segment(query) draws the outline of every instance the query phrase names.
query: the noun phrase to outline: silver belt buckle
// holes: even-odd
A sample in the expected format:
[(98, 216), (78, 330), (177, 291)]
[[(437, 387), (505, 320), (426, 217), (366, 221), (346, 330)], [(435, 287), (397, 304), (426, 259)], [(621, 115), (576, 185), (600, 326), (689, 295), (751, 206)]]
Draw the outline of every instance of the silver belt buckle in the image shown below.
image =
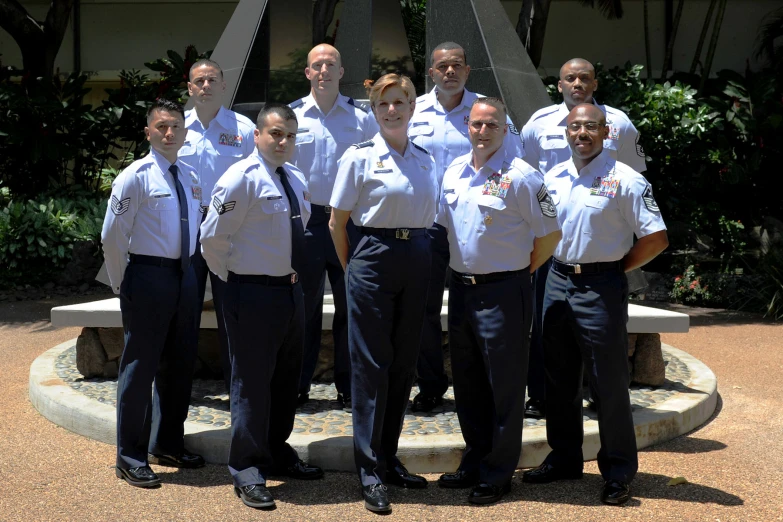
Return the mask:
[(332, 209), (332, 207), (328, 205), (327, 204), (324, 208), (325, 213), (331, 213)]
[(292, 273), (290, 278), (291, 282), (292, 285), (297, 283), (298, 281), (298, 274), (296, 273)]
[(395, 234), (396, 239), (407, 240), (411, 239), (410, 238), (410, 230), (408, 229), (397, 229), (395, 233)]
[(574, 273), (577, 274), (581, 274), (581, 265), (579, 264), (575, 264), (573, 265), (574, 269)]

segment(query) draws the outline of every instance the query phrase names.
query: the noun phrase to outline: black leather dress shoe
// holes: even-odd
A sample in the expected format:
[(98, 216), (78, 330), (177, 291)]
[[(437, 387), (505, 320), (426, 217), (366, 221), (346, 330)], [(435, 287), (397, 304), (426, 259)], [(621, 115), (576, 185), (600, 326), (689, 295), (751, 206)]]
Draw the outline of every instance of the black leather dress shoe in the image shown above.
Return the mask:
[(478, 472), (470, 472), (459, 469), (456, 472), (443, 474), (438, 478), (438, 484), (440, 487), (457, 489), (462, 488), (467, 488), (475, 486), (479, 481), (479, 476)]
[(295, 463), (284, 468), (280, 468), (276, 474), (285, 476), (296, 479), (307, 480), (319, 479), (323, 477), (324, 473), (320, 467), (307, 464), (300, 459)]
[(474, 486), (469, 495), (468, 500), (470, 503), (477, 504), (489, 504), (494, 503), (502, 499), (503, 495), (510, 491), (510, 484), (499, 486), (485, 483), (481, 483), (475, 486)]
[(397, 464), (391, 469), (387, 470), (386, 475), (386, 483), (397, 486), (413, 489), (422, 489), (427, 487), (427, 481), (424, 477), (412, 474), (401, 464)]
[(255, 508), (270, 508), (275, 506), (275, 502), (271, 494), (264, 485), (256, 484), (238, 487), (234, 487), (235, 494), (240, 498), (245, 505)]
[(347, 412), (352, 412), (352, 400), (350, 395), (338, 394), (337, 400), (341, 403), (342, 409)]
[(545, 405), (543, 401), (536, 399), (529, 399), (525, 406), (524, 417), (528, 418), (541, 419), (545, 419)]
[(534, 483), (541, 484), (561, 480), (574, 480), (582, 478), (582, 469), (576, 469), (570, 470), (563, 468), (554, 466), (545, 462), (535, 469), (524, 472), (521, 480), (526, 483)]
[(159, 477), (153, 472), (149, 466), (142, 466), (144, 467), (139, 467), (127, 469), (116, 467), (116, 477), (123, 479), (129, 484), (136, 487), (149, 488), (159, 486), (161, 482)]
[(171, 467), (191, 469), (205, 466), (205, 461), (202, 456), (194, 453), (184, 452), (178, 455), (159, 455), (149, 454), (148, 459), (149, 463), (154, 464)]
[(363, 486), (362, 491), (363, 497), (365, 501), (365, 506), (369, 511), (382, 513), (391, 511), (391, 505), (388, 499), (386, 486), (382, 484), (373, 484), (368, 486)]
[(439, 396), (429, 396), (419, 393), (414, 397), (413, 402), (412, 409), (413, 411), (430, 412), (435, 408), (443, 404), (443, 398)]
[(606, 481), (601, 493), (601, 501), (606, 504), (613, 505), (621, 505), (627, 502), (631, 498), (629, 485), (623, 482), (615, 480), (609, 480), (611, 481)]
[(302, 393), (298, 395), (297, 400), (297, 406), (300, 406), (308, 402), (309, 398), (309, 394), (307, 393)]

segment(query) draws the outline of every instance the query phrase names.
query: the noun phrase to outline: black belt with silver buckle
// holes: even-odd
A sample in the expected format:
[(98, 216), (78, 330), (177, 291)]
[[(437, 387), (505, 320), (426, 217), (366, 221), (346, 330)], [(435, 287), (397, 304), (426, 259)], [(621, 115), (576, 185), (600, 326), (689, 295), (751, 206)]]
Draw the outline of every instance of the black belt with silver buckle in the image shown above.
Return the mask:
[(529, 275), (529, 268), (519, 270), (499, 272), (484, 274), (470, 274), (460, 273), (452, 270), (452, 277), (458, 282), (467, 285), (471, 285), (484, 284), (498, 281), (511, 279), (522, 275), (526, 273)]
[(298, 274), (294, 273), (283, 276), (275, 276), (248, 274), (239, 274), (229, 271), (228, 274), (228, 282), (244, 283), (259, 284), (269, 286), (290, 286), (297, 283), (299, 281)]
[(313, 213), (317, 212), (316, 211), (325, 213), (326, 214), (331, 214), (332, 208), (331, 206), (327, 205), (324, 206), (322, 205), (311, 204), (311, 208)]
[(137, 264), (155, 266), (166, 268), (181, 268), (181, 262), (180, 258), (174, 259), (162, 257), (137, 254), (130, 254), (130, 264)]
[(558, 272), (565, 275), (575, 275), (594, 274), (604, 272), (614, 272), (612, 271), (622, 272), (622, 265), (621, 261), (586, 263), (577, 264), (563, 263), (552, 257), (552, 268)]
[(365, 227), (358, 227), (359, 233), (366, 235), (374, 235), (404, 240), (409, 240), (413, 237), (422, 235), (426, 235), (427, 228), (381, 228)]

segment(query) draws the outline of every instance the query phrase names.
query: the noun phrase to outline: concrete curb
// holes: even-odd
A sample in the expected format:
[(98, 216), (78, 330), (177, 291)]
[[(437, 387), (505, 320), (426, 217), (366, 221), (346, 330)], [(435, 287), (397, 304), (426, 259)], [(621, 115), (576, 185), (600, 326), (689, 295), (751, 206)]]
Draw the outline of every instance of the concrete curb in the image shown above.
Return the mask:
[[(31, 366), (29, 385), (29, 397), (35, 408), (45, 417), (56, 424), (81, 435), (110, 444), (116, 444), (116, 408), (85, 396), (72, 388), (57, 375), (55, 365), (58, 355), (75, 344), (73, 339), (48, 350), (37, 358)], [(713, 372), (700, 361), (680, 350), (664, 344), (662, 348), (688, 366), (692, 377), (683, 390), (670, 398), (649, 408), (638, 409), (634, 414), (637, 444), (640, 449), (677, 437), (694, 429), (709, 419), (717, 406), (717, 381)], [(465, 444), (460, 434), (441, 434), (436, 436), (403, 436), (400, 440), (398, 455), (412, 473), (428, 473), (452, 471), (457, 468)], [(288, 441), (298, 452), (302, 459), (330, 470), (355, 471), (352, 437), (340, 436), (292, 434)], [(203, 455), (211, 463), (226, 463), (230, 444), (230, 428), (215, 428), (192, 422), (185, 422), (185, 442), (189, 449)], [(523, 450), (519, 465), (525, 468), (539, 465), (549, 452), (545, 427), (535, 426), (523, 429)], [(583, 451), (585, 460), (595, 459), (600, 445), (597, 421), (585, 421)]]

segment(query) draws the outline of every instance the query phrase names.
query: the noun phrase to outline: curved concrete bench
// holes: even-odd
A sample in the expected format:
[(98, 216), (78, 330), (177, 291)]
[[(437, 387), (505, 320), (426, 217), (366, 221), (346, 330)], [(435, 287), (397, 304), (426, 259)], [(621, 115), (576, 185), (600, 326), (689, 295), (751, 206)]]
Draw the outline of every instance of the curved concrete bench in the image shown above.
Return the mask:
[[(80, 326), (85, 327), (121, 327), (122, 323), (118, 297), (80, 304), (56, 307), (51, 310), (51, 321), (53, 326), (58, 327)], [(689, 331), (689, 317), (685, 314), (638, 305), (629, 304), (629, 320), (627, 325), (629, 333), (684, 333)], [(324, 300), (322, 329), (331, 330), (334, 313), (333, 295), (327, 294)], [(201, 329), (217, 329), (217, 323), (214, 309), (210, 306), (206, 306), (202, 314)], [(448, 289), (444, 294), (443, 306), (441, 312), (442, 331), (447, 331), (448, 301)]]

